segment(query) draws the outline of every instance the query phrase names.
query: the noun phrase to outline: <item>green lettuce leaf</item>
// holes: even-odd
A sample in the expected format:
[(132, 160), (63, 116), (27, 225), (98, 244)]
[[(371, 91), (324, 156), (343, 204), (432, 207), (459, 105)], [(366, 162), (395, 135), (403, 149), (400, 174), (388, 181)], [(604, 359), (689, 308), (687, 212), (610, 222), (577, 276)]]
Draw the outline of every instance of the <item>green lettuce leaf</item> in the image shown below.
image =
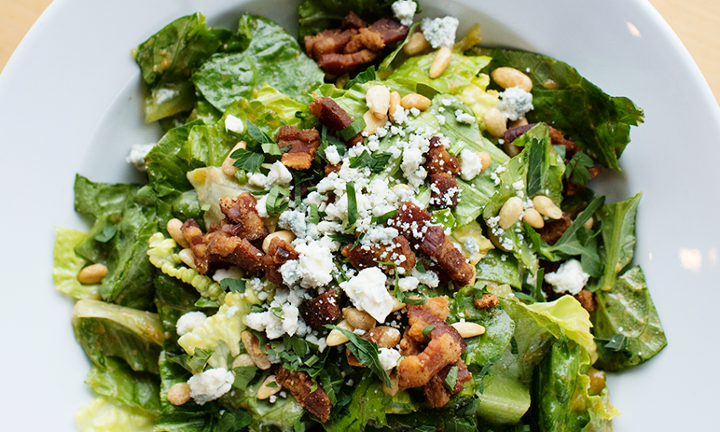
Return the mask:
[(640, 192), (636, 196), (621, 202), (604, 205), (597, 213), (602, 224), (601, 231), (603, 242), (602, 250), (604, 257), (605, 269), (599, 283), (599, 288), (603, 290), (610, 290), (614, 286), (617, 276), (632, 260), (634, 254), (635, 240), (635, 222), (638, 205), (642, 195)]
[(75, 414), (75, 421), (79, 432), (125, 432), (129, 431), (140, 432), (152, 432), (156, 422), (156, 418), (147, 414), (142, 411), (116, 402), (106, 397), (101, 396), (88, 404), (78, 409)]
[(162, 197), (170, 195), (175, 192), (188, 191), (191, 187), (186, 175), (188, 171), (205, 166), (207, 162), (202, 156), (192, 152), (192, 148), (186, 144), (190, 135), (191, 130), (196, 126), (204, 125), (202, 121), (194, 121), (177, 128), (173, 129), (166, 133), (147, 155), (147, 170), (150, 183), (158, 196)]
[(134, 372), (124, 361), (109, 357), (104, 360), (105, 367), (95, 365), (88, 374), (85, 381), (97, 393), (106, 396), (133, 408), (155, 417), (160, 414), (160, 402), (159, 398), (160, 386), (160, 381), (157, 376), (146, 372)]
[(86, 239), (88, 234), (75, 230), (56, 227), (57, 237), (55, 242), (54, 251), (53, 281), (56, 289), (77, 299), (87, 299), (100, 300), (100, 296), (97, 285), (83, 285), (77, 279), (77, 275), (81, 269), (85, 266), (86, 262), (83, 258), (76, 253), (74, 249)]
[(494, 283), (500, 285), (506, 284), (518, 289), (522, 288), (519, 276), (517, 259), (513, 256), (499, 251), (495, 249), (491, 249), (487, 254), (477, 265), (477, 279)]
[(292, 98), (309, 102), (308, 95), (313, 88), (323, 83), (324, 75), (315, 62), (305, 55), (295, 39), (286, 33), (284, 29), (269, 19), (252, 15), (242, 15), (239, 25), (239, 33), (245, 35), (250, 41), (247, 49), (240, 53), (224, 54), (217, 54), (204, 63), (193, 75), (193, 81), (204, 98), (218, 109), (224, 111), (236, 100), (242, 98), (251, 99), (255, 91), (267, 84)]
[(386, 424), (385, 406), (390, 404), (391, 397), (385, 395), (382, 389), (382, 383), (377, 380), (368, 372), (361, 377), (355, 380), (351, 401), (341, 411), (334, 414), (331, 420), (324, 424), (325, 430), (329, 432), (362, 432), (370, 420), (375, 425), (382, 425)]
[(438, 78), (430, 78), (429, 71), (435, 57), (435, 52), (426, 55), (411, 57), (400, 66), (387, 78), (388, 82), (402, 94), (414, 93), (418, 91), (418, 85), (425, 86), (439, 93), (459, 94), (472, 82), (482, 69), (489, 65), (492, 59), (486, 56), (466, 56), (454, 53), (450, 63), (445, 72)]
[(528, 122), (546, 122), (562, 132), (593, 158), (594, 162), (619, 171), (618, 159), (629, 142), (630, 126), (637, 126), (644, 121), (644, 112), (627, 98), (610, 96), (584, 78), (572, 67), (564, 63), (543, 55), (526, 52), (498, 49), (482, 50), (481, 54), (489, 55), (493, 61), (485, 71), (493, 70), (498, 67), (508, 66), (525, 72), (533, 82), (533, 103), (534, 109), (527, 114)]
[(177, 339), (176, 324), (178, 319), (186, 313), (199, 310), (195, 305), (200, 296), (194, 287), (179, 280), (163, 274), (159, 274), (154, 280), (155, 294), (155, 303), (162, 326), (166, 338), (164, 346), (165, 350), (177, 353), (182, 351), (177, 344)]
[[(638, 267), (633, 267), (618, 278), (610, 291), (601, 290), (596, 292), (597, 309), (592, 315), (595, 336), (598, 340), (598, 351), (599, 357), (595, 367), (610, 371), (620, 371), (645, 362), (662, 350), (668, 344), (657, 312), (648, 290), (642, 270)], [(620, 338), (622, 346), (614, 349), (607, 348), (606, 343), (612, 338)]]
[(80, 300), (74, 305), (72, 322), (76, 338), (91, 361), (98, 367), (107, 368), (106, 358), (113, 356), (123, 359), (135, 371), (145, 371), (158, 374), (158, 357), (164, 337), (161, 325), (157, 314), (142, 311), (93, 300)]
[(476, 416), (476, 412), (480, 403), (475, 397), (456, 397), (443, 407), (436, 409), (422, 409), (414, 413), (403, 415), (387, 415), (388, 427), (380, 430), (424, 432), (435, 431), (466, 432), (475, 432), (479, 430), (485, 430), (485, 427), (478, 429), (478, 419)]

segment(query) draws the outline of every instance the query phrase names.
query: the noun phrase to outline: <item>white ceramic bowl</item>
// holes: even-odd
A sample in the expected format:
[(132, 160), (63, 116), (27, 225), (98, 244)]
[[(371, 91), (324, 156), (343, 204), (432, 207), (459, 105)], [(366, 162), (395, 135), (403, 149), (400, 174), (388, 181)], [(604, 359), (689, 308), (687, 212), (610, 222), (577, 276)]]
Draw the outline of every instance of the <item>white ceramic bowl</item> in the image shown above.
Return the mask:
[[(132, 143), (151, 142), (159, 137), (159, 127), (142, 123), (140, 74), (130, 54), (131, 49), (175, 18), (201, 10), (212, 24), (232, 28), (243, 11), (268, 16), (295, 32), (296, 4), (274, 0), (246, 2), (229, 0), (129, 0), (109, 2), (90, 0), (56, 0), (33, 26), (0, 76), (0, 143), (3, 157), (0, 172), (3, 243), (0, 252), (2, 271), (1, 340), (0, 364), (3, 376), (0, 397), (0, 431), (74, 431), (73, 412), (92, 398), (83, 380), (89, 366), (73, 337), (70, 321), (72, 302), (54, 291), (51, 279), (53, 226), (85, 228), (73, 209), (73, 179), (76, 171), (96, 181), (137, 181), (137, 176), (123, 160)], [(643, 267), (670, 345), (646, 365), (610, 378), (611, 398), (623, 415), (615, 421), (616, 432), (700, 430), (718, 430), (716, 415), (720, 379), (715, 362), (720, 356), (717, 305), (720, 232), (716, 226), (720, 186), (716, 166), (720, 158), (720, 111), (705, 81), (684, 47), (657, 13), (645, 0), (510, 0), (490, 2), (466, 0), (425, 5), (426, 15), (451, 14), (461, 18), (461, 33), (477, 21), (482, 24), (483, 42), (533, 50), (566, 61), (609, 94), (628, 96), (646, 111), (646, 124), (632, 130), (632, 142), (621, 159), (623, 174), (607, 175), (593, 186), (613, 201), (643, 191), (637, 223), (636, 261)]]

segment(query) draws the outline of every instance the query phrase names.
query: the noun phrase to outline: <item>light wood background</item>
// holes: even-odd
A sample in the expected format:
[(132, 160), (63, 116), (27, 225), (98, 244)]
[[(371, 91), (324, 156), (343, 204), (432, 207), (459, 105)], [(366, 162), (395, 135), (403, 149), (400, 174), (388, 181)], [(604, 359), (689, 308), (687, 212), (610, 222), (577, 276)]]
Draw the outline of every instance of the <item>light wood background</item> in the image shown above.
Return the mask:
[[(683, 42), (698, 65), (712, 89), (717, 100), (720, 100), (720, 0), (650, 0), (650, 2), (667, 21)], [(4, 67), (15, 49), (34, 22), (53, 0), (0, 0), (0, 71)]]

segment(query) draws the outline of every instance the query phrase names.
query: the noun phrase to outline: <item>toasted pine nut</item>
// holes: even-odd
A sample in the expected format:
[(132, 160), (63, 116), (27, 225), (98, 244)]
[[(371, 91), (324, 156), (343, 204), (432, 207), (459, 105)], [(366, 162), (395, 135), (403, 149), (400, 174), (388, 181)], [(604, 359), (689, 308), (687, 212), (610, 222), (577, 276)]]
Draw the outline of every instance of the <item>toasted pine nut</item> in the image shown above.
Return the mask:
[(167, 397), (168, 401), (172, 404), (177, 406), (182, 405), (189, 401), (191, 397), (191, 390), (189, 385), (185, 382), (181, 383), (176, 383), (169, 389)]
[(363, 131), (370, 135), (374, 134), (378, 128), (386, 126), (387, 119), (379, 119), (374, 115), (373, 115), (372, 111), (368, 110), (363, 116), (366, 125)]
[(286, 241), (286, 242), (291, 243), (295, 238), (294, 232), (287, 230), (282, 230), (280, 231), (276, 231), (272, 233), (265, 237), (262, 244), (262, 248), (265, 253), (268, 253), (272, 240), (276, 237)]
[(390, 93), (387, 87), (383, 85), (376, 85), (369, 88), (366, 94), (366, 101), (369, 108), (375, 117), (381, 120), (387, 119), (387, 115), (390, 104)]
[(493, 80), (501, 87), (505, 89), (515, 87), (519, 87), (527, 92), (531, 91), (533, 86), (532, 81), (526, 74), (516, 69), (508, 67), (501, 67), (494, 70), (491, 74)]
[(533, 208), (527, 208), (524, 213), (523, 220), (529, 224), (532, 227), (536, 229), (540, 229), (544, 227), (544, 221), (542, 217), (538, 211)]
[(422, 32), (416, 30), (403, 48), (403, 50), (407, 55), (411, 56), (415, 55), (419, 53), (430, 46)]
[(562, 216), (562, 210), (549, 198), (545, 196), (539, 195), (532, 199), (533, 205), (534, 207), (539, 213), (552, 219), (560, 219)]
[[(349, 341), (349, 340), (343, 333), (336, 329), (333, 329), (326, 338), (326, 344), (329, 346), (337, 346), (345, 343)], [(350, 331), (354, 330), (352, 326), (345, 320), (344, 320), (337, 324), (337, 327)]]
[(490, 165), (491, 163), (491, 159), (490, 155), (486, 152), (481, 152), (477, 153), (478, 157), (481, 159), (482, 168), (481, 172), (485, 171)]
[(398, 193), (402, 191), (412, 191), (412, 190), (409, 186), (405, 184), (400, 183), (395, 185), (390, 189), (395, 193)]
[(370, 315), (367, 312), (361, 311), (355, 308), (344, 308), (342, 312), (344, 317), (351, 326), (356, 329), (369, 330), (376, 326), (376, 320)]
[(400, 310), (406, 307), (406, 304), (403, 303), (399, 301), (396, 297), (392, 296), (393, 301), (392, 312), (395, 312)]
[(499, 138), (503, 137), (507, 129), (507, 125), (506, 120), (503, 114), (496, 108), (492, 108), (485, 112), (484, 117), (484, 121), (485, 127), (490, 134), (495, 137)]
[(499, 213), (499, 224), (502, 229), (507, 229), (513, 225), (517, 221), (521, 215), (523, 210), (523, 204), (521, 199), (517, 197), (510, 197), (504, 204), (501, 209)]
[(391, 388), (387, 387), (384, 383), (383, 386), (383, 390), (384, 394), (388, 394), (389, 395), (394, 396), (398, 393), (399, 389), (399, 379), (397, 374), (393, 374), (389, 376), (392, 386)]
[(594, 218), (592, 217), (590, 217), (583, 225), (584, 228), (589, 231), (590, 230), (592, 229), (594, 222)]
[[(283, 388), (276, 382), (276, 377), (274, 374), (267, 377), (259, 389), (257, 393), (257, 399), (262, 400), (266, 399), (275, 394), (279, 392)], [(272, 383), (276, 383), (273, 388), (268, 385)]]
[(513, 121), (510, 121), (508, 126), (509, 128), (513, 128), (526, 125), (529, 123), (525, 117), (522, 117), (518, 119)]
[(188, 248), (189, 246), (182, 233), (181, 228), (183, 224), (179, 219), (175, 218), (169, 220), (166, 227), (168, 232), (172, 238), (180, 247), (184, 248)]
[(424, 96), (414, 93), (416, 94), (409, 94), (405, 96), (401, 99), (400, 104), (403, 108), (408, 109), (416, 108), (420, 111), (424, 111), (428, 109), (431, 104), (431, 100)]
[(430, 77), (433, 79), (437, 78), (446, 70), (450, 63), (452, 59), (452, 49), (445, 47), (441, 47), (437, 52), (430, 69)]
[(105, 265), (97, 263), (98, 264), (93, 264), (84, 268), (79, 272), (77, 276), (77, 280), (82, 284), (95, 284), (100, 283), (107, 273), (108, 269)]
[(243, 343), (245, 350), (252, 360), (252, 361), (259, 369), (266, 370), (271, 367), (271, 363), (267, 355), (261, 351), (258, 338), (255, 335), (248, 331), (243, 331), (241, 334), (241, 339)]
[(349, 75), (350, 74), (346, 73), (337, 78), (335, 82), (335, 86), (339, 89), (344, 89), (345, 87), (348, 83), (350, 79), (349, 80)]
[(235, 358), (232, 364), (232, 368), (242, 367), (246, 367), (255, 366), (251, 356), (248, 354), (241, 354), (236, 358)]
[(197, 270), (195, 262), (195, 258), (193, 253), (191, 249), (190, 248), (186, 248), (182, 250), (178, 253), (178, 254), (182, 262), (191, 268)]
[(401, 98), (399, 93), (395, 91), (394, 91), (390, 93), (389, 108), (389, 116), (390, 120), (394, 122), (395, 120), (394, 113), (395, 115), (396, 110), (400, 104)]
[(469, 338), (481, 335), (485, 333), (485, 328), (478, 324), (470, 322), (458, 322), (451, 325), (464, 338)]
[(503, 144), (503, 148), (507, 155), (511, 157), (511, 158), (517, 156), (522, 150), (521, 148), (511, 143), (512, 142), (505, 141)]
[(237, 171), (237, 168), (233, 166), (235, 159), (232, 159), (230, 156), (233, 152), (239, 149), (245, 149), (247, 144), (243, 141), (239, 141), (228, 154), (222, 165), (222, 173), (229, 177), (233, 177)]
[(470, 280), (466, 285), (467, 286), (474, 286), (476, 281), (477, 275), (477, 271), (474, 265), (471, 267), (473, 274)]
[(400, 331), (395, 328), (387, 326), (381, 326), (375, 328), (370, 331), (375, 332), (381, 332), (381, 334), (377, 340), (377, 344), (379, 348), (391, 348), (396, 346), (400, 342), (401, 336)]

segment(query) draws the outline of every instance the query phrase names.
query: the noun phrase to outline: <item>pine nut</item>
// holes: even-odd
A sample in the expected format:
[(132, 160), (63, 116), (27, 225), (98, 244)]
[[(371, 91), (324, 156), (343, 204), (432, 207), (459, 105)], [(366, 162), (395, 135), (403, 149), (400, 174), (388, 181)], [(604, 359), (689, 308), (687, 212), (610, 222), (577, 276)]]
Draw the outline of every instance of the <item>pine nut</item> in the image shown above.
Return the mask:
[(590, 217), (583, 225), (584, 228), (589, 231), (590, 230), (592, 229), (594, 222), (594, 221), (593, 217)]
[(491, 74), (493, 80), (501, 87), (505, 89), (515, 87), (519, 87), (526, 92), (530, 92), (533, 87), (532, 80), (524, 73), (516, 69), (508, 67), (501, 67), (494, 70)]
[(189, 267), (193, 269), (197, 270), (197, 267), (196, 267), (194, 254), (190, 248), (185, 248), (178, 253), (178, 255), (183, 263), (187, 265)]
[(376, 320), (370, 315), (367, 312), (361, 311), (355, 308), (344, 308), (342, 312), (344, 317), (351, 326), (356, 329), (369, 330), (376, 326)]
[(523, 209), (523, 204), (521, 199), (517, 197), (510, 197), (504, 204), (501, 209), (499, 213), (499, 224), (502, 229), (507, 229), (513, 225), (520, 217), (522, 213)]
[(470, 322), (458, 322), (451, 325), (464, 338), (469, 338), (481, 335), (485, 333), (485, 328), (478, 324)]
[(373, 115), (372, 111), (368, 110), (363, 116), (366, 125), (363, 131), (370, 135), (374, 135), (378, 128), (383, 127), (387, 124), (387, 119), (379, 119), (374, 115)]
[(389, 116), (390, 120), (394, 122), (395, 120), (394, 113), (395, 115), (396, 110), (400, 104), (401, 98), (399, 93), (395, 91), (394, 91), (390, 93), (389, 108)]
[(541, 214), (549, 218), (554, 219), (558, 219), (562, 218), (562, 210), (549, 198), (545, 196), (540, 195), (533, 198), (532, 200), (534, 208)]
[(490, 155), (486, 152), (481, 152), (477, 153), (478, 156), (481, 160), (482, 169), (481, 172), (485, 171), (490, 165), (492, 160), (491, 159)]
[(441, 47), (437, 52), (430, 69), (430, 77), (433, 79), (437, 78), (446, 70), (450, 63), (452, 59), (452, 49), (445, 47)]
[(431, 104), (431, 100), (426, 97), (419, 94), (408, 94), (401, 99), (400, 104), (403, 108), (408, 109), (416, 108), (420, 111), (424, 111), (428, 109)]
[(431, 45), (427, 41), (422, 32), (416, 31), (410, 38), (403, 48), (403, 50), (407, 55), (412, 56), (417, 54), (429, 47)]
[(486, 130), (493, 136), (498, 138), (502, 138), (506, 132), (507, 128), (506, 120), (503, 114), (496, 108), (492, 108), (485, 112), (484, 117), (484, 122)]
[(528, 120), (524, 117), (522, 117), (518, 119), (513, 121), (510, 121), (508, 127), (511, 128), (528, 125)]
[(395, 185), (390, 189), (396, 194), (402, 191), (412, 191), (412, 190), (409, 186), (405, 184), (400, 183)]
[(399, 379), (397, 374), (393, 374), (389, 376), (392, 386), (390, 388), (383, 384), (383, 390), (384, 394), (388, 394), (389, 395), (394, 396), (398, 393), (399, 389)]
[(335, 82), (335, 86), (339, 89), (344, 89), (345, 87), (348, 83), (350, 79), (348, 73), (345, 73), (337, 78)]
[(189, 244), (188, 244), (183, 235), (181, 228), (183, 224), (179, 219), (175, 218), (169, 220), (166, 227), (169, 234), (172, 238), (180, 247), (185, 248), (189, 248)]
[(170, 403), (177, 406), (182, 405), (189, 401), (191, 397), (191, 390), (189, 385), (185, 382), (181, 383), (176, 383), (169, 389), (167, 398)]
[[(277, 385), (276, 376), (274, 375), (269, 375), (265, 380), (262, 385), (258, 390), (257, 395), (257, 399), (262, 400), (266, 399), (273, 395), (278, 393), (282, 388), (278, 383)], [(275, 382), (275, 386), (271, 387), (268, 385)]]
[(254, 367), (255, 365), (253, 361), (251, 356), (247, 354), (241, 354), (236, 358), (235, 358), (232, 364), (232, 368), (243, 367)]
[(505, 141), (503, 144), (503, 148), (507, 155), (511, 157), (511, 158), (517, 156), (522, 150), (521, 148), (515, 145), (510, 142)]
[(375, 328), (371, 330), (373, 333), (378, 332), (382, 333), (377, 340), (377, 344), (379, 348), (391, 348), (396, 346), (400, 342), (401, 336), (400, 331), (395, 328), (387, 326), (381, 326)]
[(282, 230), (280, 231), (276, 231), (272, 233), (265, 237), (262, 244), (262, 248), (265, 253), (268, 253), (271, 243), (274, 238), (279, 238), (289, 243), (291, 243), (295, 238), (294, 232), (287, 230)]
[(525, 210), (523, 220), (529, 224), (532, 227), (536, 229), (540, 229), (544, 227), (544, 221), (542, 217), (538, 211), (533, 208), (529, 208)]
[(271, 367), (271, 363), (267, 355), (261, 351), (258, 338), (255, 335), (248, 331), (243, 331), (241, 334), (241, 339), (245, 349), (255, 366), (262, 370), (266, 370)]
[(406, 307), (406, 304), (403, 303), (399, 301), (396, 297), (392, 296), (393, 301), (392, 312), (396, 312)]
[(100, 283), (107, 273), (108, 269), (105, 265), (97, 263), (98, 264), (93, 264), (84, 268), (79, 272), (77, 276), (77, 280), (82, 284), (87, 284), (87, 285)]
[[(345, 343), (349, 341), (349, 340), (343, 333), (336, 329), (333, 329), (326, 338), (326, 344), (329, 346), (337, 346)], [(354, 330), (346, 320), (344, 320), (337, 324), (337, 327), (341, 328), (348, 331), (352, 331)]]
[(222, 173), (229, 177), (233, 177), (237, 171), (237, 168), (233, 166), (236, 159), (232, 159), (230, 156), (233, 152), (239, 149), (246, 149), (246, 143), (242, 141), (239, 141), (228, 154), (222, 165)]
[(377, 119), (383, 120), (387, 119), (387, 115), (390, 104), (390, 92), (387, 87), (380, 85), (376, 85), (369, 88), (366, 94), (366, 101), (370, 110)]

